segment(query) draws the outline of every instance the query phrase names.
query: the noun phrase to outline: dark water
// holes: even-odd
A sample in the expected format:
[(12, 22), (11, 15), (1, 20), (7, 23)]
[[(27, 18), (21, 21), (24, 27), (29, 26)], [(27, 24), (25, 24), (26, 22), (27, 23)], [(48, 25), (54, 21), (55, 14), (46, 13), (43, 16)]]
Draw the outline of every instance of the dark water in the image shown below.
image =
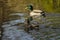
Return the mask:
[[(60, 29), (55, 29), (51, 28), (49, 24), (51, 24), (50, 21), (46, 23), (42, 24), (41, 23), (38, 31), (36, 30), (30, 30), (30, 33), (29, 34), (22, 29), (21, 30), (21, 26), (16, 26), (16, 24), (23, 22), (24, 22), (24, 18), (23, 20), (17, 19), (19, 20), (14, 20), (7, 22), (5, 22), (2, 26), (4, 29), (3, 35), (4, 34), (2, 38), (4, 40), (60, 40), (60, 30), (59, 32)], [(49, 17), (58, 17), (56, 16), (60, 17), (60, 14), (46, 14), (48, 18)], [(49, 26), (46, 28), (47, 23)], [(45, 22), (44, 19), (43, 21)], [(47, 20), (48, 20), (48, 19), (47, 18)], [(20, 29), (19, 30), (19, 28), (20, 28)]]

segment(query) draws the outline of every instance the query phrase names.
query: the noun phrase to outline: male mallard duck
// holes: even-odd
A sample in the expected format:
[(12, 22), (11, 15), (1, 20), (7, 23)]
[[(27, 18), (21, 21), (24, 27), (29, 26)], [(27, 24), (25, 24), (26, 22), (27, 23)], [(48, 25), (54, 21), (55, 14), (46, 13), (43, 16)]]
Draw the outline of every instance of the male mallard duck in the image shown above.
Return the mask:
[[(25, 28), (29, 30), (26, 31), (30, 32), (28, 31), (31, 30), (38, 28), (36, 29), (39, 29), (39, 23), (38, 26), (35, 22), (34, 24), (33, 16), (36, 17), (40, 16), (38, 17), (42, 16), (40, 17), (46, 17), (45, 13), (43, 12), (45, 11), (39, 10), (34, 10), (32, 5), (28, 5), (25, 9), (28, 9), (30, 12), (30, 16), (27, 20), (27, 25), (29, 25)], [(32, 23), (33, 21), (33, 25), (31, 25)], [(43, 20), (44, 20), (44, 19), (43, 18)]]
[(35, 27), (39, 27), (39, 25), (34, 25), (36, 26), (32, 25), (31, 26), (32, 19), (33, 21), (33, 16), (41, 16), (45, 17), (45, 13), (41, 10), (34, 10), (32, 5), (28, 5), (25, 9), (28, 9), (30, 12), (30, 16), (27, 20), (27, 26), (28, 24), (27, 28), (28, 30), (31, 29), (35, 29)]
[(30, 14), (30, 16), (41, 16), (45, 17), (46, 16), (44, 12), (45, 11), (39, 10), (34, 10), (32, 5), (29, 5), (25, 8), (31, 11)]
[(28, 5), (25, 9), (28, 9), (30, 12), (30, 17), (26, 20), (28, 20), (27, 23), (30, 24), (30, 20), (31, 21), (34, 19), (31, 17), (35, 16), (39, 16), (46, 17), (45, 13), (43, 12), (45, 11), (39, 10), (34, 10), (32, 5)]

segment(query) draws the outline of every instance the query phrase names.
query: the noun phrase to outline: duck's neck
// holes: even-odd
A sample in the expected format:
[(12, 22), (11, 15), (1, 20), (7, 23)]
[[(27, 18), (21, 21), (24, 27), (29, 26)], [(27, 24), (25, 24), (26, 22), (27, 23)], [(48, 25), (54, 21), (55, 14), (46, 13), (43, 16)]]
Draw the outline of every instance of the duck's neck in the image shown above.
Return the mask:
[(33, 11), (33, 7), (31, 5), (30, 7), (30, 11)]
[(33, 8), (31, 8), (30, 11), (33, 11)]

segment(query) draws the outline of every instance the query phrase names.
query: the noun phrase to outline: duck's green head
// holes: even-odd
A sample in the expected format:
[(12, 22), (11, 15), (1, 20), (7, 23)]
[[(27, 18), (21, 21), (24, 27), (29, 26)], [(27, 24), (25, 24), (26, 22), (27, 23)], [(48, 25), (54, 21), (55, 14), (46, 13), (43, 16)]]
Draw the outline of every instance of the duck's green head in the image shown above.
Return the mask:
[(27, 9), (31, 11), (33, 10), (33, 6), (31, 5), (26, 5), (28, 6), (24, 9)]

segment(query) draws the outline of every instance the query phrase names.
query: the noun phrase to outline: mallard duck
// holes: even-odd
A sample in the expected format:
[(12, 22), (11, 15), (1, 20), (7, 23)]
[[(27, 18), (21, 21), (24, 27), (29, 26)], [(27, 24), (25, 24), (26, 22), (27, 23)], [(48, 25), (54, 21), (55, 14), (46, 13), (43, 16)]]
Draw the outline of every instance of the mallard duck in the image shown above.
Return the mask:
[(30, 16), (27, 20), (27, 23), (30, 24), (30, 21), (34, 20), (33, 19), (33, 15), (35, 17), (39, 16), (46, 17), (45, 13), (43, 12), (45, 11), (39, 10), (34, 10), (32, 5), (28, 5), (25, 9), (28, 9), (30, 12)]
[(43, 13), (45, 12), (41, 10), (37, 10), (33, 9), (33, 6), (32, 5), (29, 5), (24, 9), (28, 9), (30, 11), (30, 15), (31, 17), (34, 16), (41, 16), (46, 17), (45, 13)]
[[(30, 16), (31, 17), (27, 18), (27, 26), (28, 24), (27, 29), (36, 29), (35, 28), (35, 27), (39, 28), (39, 25), (35, 24), (37, 25), (31, 25), (31, 23), (33, 20), (33, 16), (41, 16), (45, 17), (45, 13), (41, 10), (34, 10), (32, 5), (28, 5), (25, 9), (28, 9), (30, 12)], [(29, 27), (30, 28), (28, 28), (28, 27)]]

